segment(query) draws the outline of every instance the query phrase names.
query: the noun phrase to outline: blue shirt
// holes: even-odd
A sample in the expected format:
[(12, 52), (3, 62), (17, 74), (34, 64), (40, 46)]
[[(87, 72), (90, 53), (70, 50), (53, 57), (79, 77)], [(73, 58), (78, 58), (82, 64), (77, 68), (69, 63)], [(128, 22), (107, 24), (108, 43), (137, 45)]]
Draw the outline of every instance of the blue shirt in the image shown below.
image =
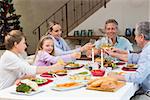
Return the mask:
[(63, 38), (60, 38), (56, 40), (52, 35), (49, 36), (53, 39), (54, 45), (54, 52), (55, 54), (53, 55), (57, 56), (69, 54), (80, 51), (80, 48), (74, 49), (72, 51), (66, 42)]
[(142, 50), (143, 51), (139, 54), (132, 53), (128, 55), (128, 62), (131, 63), (136, 63), (138, 66), (138, 68), (135, 73), (129, 73), (124, 75), (126, 80), (130, 82), (133, 82), (141, 85), (142, 88), (146, 91), (150, 91), (150, 42), (148, 42), (144, 47)]
[[(130, 51), (128, 50), (133, 51), (133, 49), (132, 44), (128, 41), (130, 40), (125, 39), (127, 38), (117, 36), (116, 39), (116, 43), (114, 45), (115, 48), (119, 48), (120, 49)], [(103, 38), (98, 40), (95, 42), (96, 48), (99, 48), (102, 44), (107, 43), (113, 44), (111, 43), (113, 42), (109, 39), (107, 38), (109, 37), (103, 37)]]

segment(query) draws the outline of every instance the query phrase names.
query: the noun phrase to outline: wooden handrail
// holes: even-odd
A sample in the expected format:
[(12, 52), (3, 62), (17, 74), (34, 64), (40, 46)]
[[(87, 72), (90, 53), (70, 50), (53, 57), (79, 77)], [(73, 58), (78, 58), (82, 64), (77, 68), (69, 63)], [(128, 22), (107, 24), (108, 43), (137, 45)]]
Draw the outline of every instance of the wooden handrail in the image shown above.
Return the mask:
[[(107, 3), (111, 0), (79, 0), (81, 1), (77, 0), (70, 0), (62, 6), (51, 15), (39, 25), (33, 30), (33, 32), (35, 35), (38, 31), (38, 37), (40, 40), (41, 34), (42, 36), (41, 31), (43, 29), (41, 29), (44, 24), (46, 24), (46, 26), (47, 30), (45, 30), (45, 33), (48, 29), (48, 21), (53, 18), (55, 22), (56, 21), (60, 21), (59, 20), (61, 21), (60, 24), (64, 30), (62, 31), (67, 34), (63, 35), (68, 37), (68, 33), (74, 28), (87, 18), (89, 16), (95, 12), (95, 11), (104, 6), (105, 7), (106, 7), (106, 3)], [(60, 13), (61, 11), (61, 13), (59, 17), (59, 18), (58, 20), (55, 16)], [(75, 18), (74, 19), (74, 20), (71, 19)], [(86, 4), (87, 2), (87, 6)], [(42, 33), (44, 33), (43, 31)], [(74, 8), (71, 8), (72, 7)]]

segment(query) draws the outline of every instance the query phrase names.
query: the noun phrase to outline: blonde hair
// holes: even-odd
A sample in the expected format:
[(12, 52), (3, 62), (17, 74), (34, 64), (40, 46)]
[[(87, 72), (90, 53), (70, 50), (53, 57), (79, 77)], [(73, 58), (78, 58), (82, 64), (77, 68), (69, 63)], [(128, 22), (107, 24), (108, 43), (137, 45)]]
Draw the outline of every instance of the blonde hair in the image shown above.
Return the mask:
[[(46, 35), (43, 35), (38, 43), (36, 51), (35, 56), (33, 61), (35, 61), (35, 59), (38, 53), (38, 51), (44, 49), (42, 47), (45, 40), (52, 40), (53, 42), (53, 40), (50, 36)], [(54, 55), (54, 46), (53, 44), (53, 49), (51, 53), (50, 54), (50, 55)]]

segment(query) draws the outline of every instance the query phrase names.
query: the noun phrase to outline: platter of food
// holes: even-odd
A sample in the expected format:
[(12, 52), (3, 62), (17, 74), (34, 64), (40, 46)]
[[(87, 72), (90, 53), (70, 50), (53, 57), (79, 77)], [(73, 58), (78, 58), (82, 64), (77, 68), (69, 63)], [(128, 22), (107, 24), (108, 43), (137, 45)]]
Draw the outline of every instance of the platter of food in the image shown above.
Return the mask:
[(127, 71), (136, 71), (137, 67), (137, 65), (135, 64), (127, 64), (127, 66), (123, 67), (122, 70)]
[(33, 95), (38, 93), (45, 92), (43, 90), (39, 90), (38, 85), (37, 83), (32, 81), (28, 79), (24, 79), (26, 80), (21, 80), (16, 86), (10, 93), (20, 95)]
[(31, 80), (35, 82), (39, 85), (37, 86), (42, 86), (47, 84), (51, 82), (53, 82), (53, 80), (40, 78), (36, 78)]
[(87, 89), (91, 90), (95, 90), (109, 92), (115, 92), (116, 91), (125, 85), (125, 82), (119, 81), (116, 80), (108, 77), (100, 77), (102, 78), (93, 79), (88, 81)]
[(55, 70), (57, 71), (49, 72), (47, 73), (52, 75), (55, 74), (59, 76), (63, 76), (67, 75), (67, 70)]
[(74, 69), (78, 69), (83, 67), (85, 65), (76, 63), (73, 62), (68, 63), (65, 67), (65, 69), (69, 70)]
[(100, 47), (100, 48), (105, 49), (111, 49), (113, 46), (111, 44), (105, 43), (106, 44), (102, 44)]
[(76, 89), (80, 88), (85, 86), (85, 84), (81, 82), (76, 82), (72, 81), (70, 82), (60, 83), (56, 84), (50, 88), (52, 88), (52, 90), (60, 91), (64, 91)]
[(55, 70), (57, 71), (50, 72), (46, 72), (41, 74), (40, 76), (43, 77), (52, 78), (57, 77), (54, 75), (63, 76), (67, 75), (67, 70)]

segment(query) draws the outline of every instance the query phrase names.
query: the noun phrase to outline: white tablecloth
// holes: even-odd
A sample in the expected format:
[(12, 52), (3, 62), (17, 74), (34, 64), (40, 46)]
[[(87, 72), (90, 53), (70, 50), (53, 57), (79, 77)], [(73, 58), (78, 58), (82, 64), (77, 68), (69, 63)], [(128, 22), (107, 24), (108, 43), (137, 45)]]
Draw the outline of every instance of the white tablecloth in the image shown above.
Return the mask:
[[(87, 90), (86, 87), (83, 87), (78, 89), (67, 91), (57, 91), (51, 90), (52, 83), (49, 84), (41, 87), (40, 90), (44, 90), (44, 92), (36, 94), (31, 96), (21, 95), (11, 94), (11, 93), (15, 88), (15, 86), (12, 86), (3, 90), (0, 91), (0, 100), (31, 100), (62, 100), (62, 99), (69, 100), (79, 100), (83, 99), (88, 100), (97, 100), (95, 99), (102, 100), (129, 100), (132, 95), (133, 97), (133, 95), (138, 88), (138, 86), (132, 83), (125, 83), (127, 84), (115, 92), (106, 92), (90, 90)], [(84, 63), (86, 62), (80, 61), (77, 62)]]

